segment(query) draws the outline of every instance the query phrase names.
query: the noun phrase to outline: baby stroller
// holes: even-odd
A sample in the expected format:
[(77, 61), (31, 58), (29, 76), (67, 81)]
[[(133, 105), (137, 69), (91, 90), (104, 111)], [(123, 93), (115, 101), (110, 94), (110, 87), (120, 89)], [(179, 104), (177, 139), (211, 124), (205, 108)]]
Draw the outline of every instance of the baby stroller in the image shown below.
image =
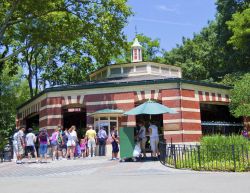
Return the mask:
[(139, 137), (137, 140), (136, 138), (135, 146), (133, 152), (133, 159), (132, 157), (133, 161), (137, 161), (141, 156), (141, 150), (140, 143), (141, 139)]

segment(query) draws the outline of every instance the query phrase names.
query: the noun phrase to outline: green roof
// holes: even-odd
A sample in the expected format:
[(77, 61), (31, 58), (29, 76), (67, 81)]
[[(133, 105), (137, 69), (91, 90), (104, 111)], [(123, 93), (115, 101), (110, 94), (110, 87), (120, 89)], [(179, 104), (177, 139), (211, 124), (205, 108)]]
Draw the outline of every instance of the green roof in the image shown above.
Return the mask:
[(86, 82), (81, 84), (75, 85), (65, 85), (48, 88), (42, 91), (36, 96), (17, 107), (17, 110), (21, 108), (32, 101), (46, 93), (63, 91), (72, 90), (91, 89), (97, 88), (114, 87), (128, 86), (143, 85), (155, 84), (174, 83), (184, 83), (210, 87), (216, 88), (227, 89), (231, 89), (232, 87), (227, 86), (219, 84), (211, 83), (206, 82), (202, 81), (187, 80), (179, 78), (169, 78), (165, 79), (149, 80), (145, 80), (126, 82)]
[(92, 115), (101, 114), (122, 114), (125, 112), (123, 110), (117, 109), (102, 109), (104, 110), (99, 110), (93, 113), (92, 114)]

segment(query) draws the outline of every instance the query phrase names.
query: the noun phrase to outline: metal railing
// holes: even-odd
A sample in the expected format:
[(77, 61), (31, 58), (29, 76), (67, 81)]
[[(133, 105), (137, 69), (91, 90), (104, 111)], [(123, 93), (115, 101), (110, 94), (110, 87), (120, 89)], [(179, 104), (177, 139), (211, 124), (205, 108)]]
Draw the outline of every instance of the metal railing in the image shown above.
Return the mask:
[(187, 168), (195, 170), (214, 171), (250, 171), (250, 156), (249, 158), (250, 151), (250, 147), (246, 145), (227, 145), (219, 147), (214, 146), (202, 145), (180, 145), (168, 144), (161, 141), (159, 145), (160, 155), (160, 162), (165, 165), (176, 168)]

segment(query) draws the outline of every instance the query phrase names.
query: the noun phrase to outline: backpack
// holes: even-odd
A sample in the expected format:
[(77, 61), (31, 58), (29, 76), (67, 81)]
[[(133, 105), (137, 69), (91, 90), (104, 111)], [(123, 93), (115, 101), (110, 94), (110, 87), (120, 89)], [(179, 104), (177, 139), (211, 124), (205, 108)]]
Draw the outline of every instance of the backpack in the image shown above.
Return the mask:
[(61, 134), (60, 132), (57, 136), (57, 142), (58, 144), (62, 144), (62, 139)]
[(39, 136), (40, 141), (47, 141), (47, 136), (46, 132), (41, 132)]

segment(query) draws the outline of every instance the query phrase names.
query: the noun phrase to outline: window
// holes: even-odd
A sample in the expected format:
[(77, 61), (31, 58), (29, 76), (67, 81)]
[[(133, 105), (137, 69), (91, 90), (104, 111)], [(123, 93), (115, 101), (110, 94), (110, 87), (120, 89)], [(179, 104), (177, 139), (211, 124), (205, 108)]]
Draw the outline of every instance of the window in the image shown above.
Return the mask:
[(146, 72), (147, 70), (147, 66), (145, 65), (141, 66), (136, 66), (136, 72)]
[(157, 72), (158, 74), (159, 70), (159, 67), (155, 66), (151, 66), (151, 71), (153, 72)]
[(107, 76), (107, 70), (103, 70), (105, 71), (102, 71), (102, 78), (106, 78)]
[(173, 76), (177, 76), (178, 78), (179, 72), (179, 71), (175, 69), (171, 69), (171, 75)]
[(111, 70), (111, 75), (117, 75), (121, 74), (121, 68), (113, 68), (109, 69)]
[(162, 74), (167, 75), (169, 74), (169, 68), (162, 68)]
[(110, 136), (110, 133), (113, 127), (118, 127), (118, 117), (113, 117), (108, 116), (104, 117), (100, 117), (93, 119), (95, 120), (94, 123), (94, 127), (97, 133), (102, 126), (106, 131), (109, 136)]
[(132, 73), (134, 69), (133, 67), (124, 67), (123, 69), (123, 73), (126, 74)]

